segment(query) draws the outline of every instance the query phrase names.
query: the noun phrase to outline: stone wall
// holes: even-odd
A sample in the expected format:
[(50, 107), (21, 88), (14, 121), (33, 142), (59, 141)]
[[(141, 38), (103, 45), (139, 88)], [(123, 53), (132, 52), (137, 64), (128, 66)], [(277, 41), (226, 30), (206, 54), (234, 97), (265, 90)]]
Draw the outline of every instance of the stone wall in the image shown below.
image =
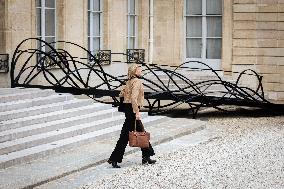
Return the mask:
[(284, 0), (234, 0), (233, 5), (233, 54), (232, 71), (242, 71), (240, 70), (251, 68), (255, 70), (263, 76), (263, 82), (265, 91), (268, 98), (274, 100), (284, 101), (284, 25)]
[[(222, 57), (221, 63), (223, 71), (234, 71), (238, 72), (250, 68), (257, 71), (264, 76), (263, 81), (265, 91), (268, 98), (273, 100), (284, 101), (284, 0), (223, 0)], [(180, 0), (154, 0), (154, 42), (153, 63), (172, 65), (177, 65), (183, 62), (185, 56), (184, 23), (183, 11), (184, 1)], [(0, 53), (7, 53), (11, 56), (17, 45), (24, 39), (31, 37), (36, 37), (36, 21), (35, 0), (0, 0)], [(87, 6), (88, 0), (57, 0), (57, 39), (71, 41), (86, 47), (88, 43), (87, 38), (88, 21)], [(126, 52), (127, 46), (127, 0), (104, 0), (103, 7), (103, 44), (102, 49), (109, 49), (113, 52)], [(148, 61), (149, 41), (149, 1), (145, 0), (138, 0), (139, 4), (138, 9), (138, 48), (145, 48), (146, 55), (145, 60)], [(0, 87), (9, 87), (9, 74), (0, 73)], [(74, 56), (85, 56), (84, 54), (66, 46), (65, 48)], [(112, 66), (105, 66), (107, 70), (117, 71), (118, 66), (113, 66), (117, 69), (112, 69)], [(26, 48), (35, 47), (37, 44), (27, 43)], [(115, 55), (112, 59), (121, 60), (125, 60), (121, 57)], [(251, 85), (256, 85), (250, 80), (245, 80)]]
[[(1, 52), (9, 54), (11, 59), (12, 54), (16, 47), (23, 39), (35, 36), (35, 0), (27, 0), (23, 1), (17, 0), (0, 0), (1, 8), (1, 14), (5, 16), (0, 16), (1, 24)], [(10, 87), (10, 79), (9, 74), (0, 73), (0, 87)], [(30, 48), (35, 44), (29, 43), (26, 46), (26, 48)], [(4, 14), (3, 12), (4, 9)]]
[(107, 18), (109, 22), (108, 39), (109, 44), (107, 45), (112, 51), (113, 52), (125, 52), (125, 51), (127, 47), (127, 1), (123, 0), (109, 0), (108, 3), (109, 13)]
[(5, 19), (5, 12), (6, 14), (5, 6), (5, 2), (6, 1), (2, 0), (0, 2), (0, 53), (4, 53), (6, 52), (5, 37), (5, 22), (6, 24), (4, 17)]
[(184, 46), (183, 39), (184, 35), (183, 24), (183, 1), (169, 0), (154, 0), (154, 49), (153, 62), (159, 64), (174, 65), (178, 65), (182, 62), (183, 58), (183, 52)]
[[(84, 47), (87, 47), (88, 34), (87, 31), (87, 24), (88, 20), (87, 7), (87, 0), (80, 1), (76, 0), (66, 0), (64, 4), (65, 13), (64, 18), (64, 26), (65, 30), (64, 37), (66, 41), (74, 42), (75, 43)], [(78, 51), (67, 46), (66, 49), (72, 55), (76, 57), (85, 57), (88, 55), (81, 54), (83, 53), (77, 54), (82, 51)]]
[[(6, 11), (5, 2), (4, 0), (0, 0), (0, 53), (1, 53), (5, 54), (6, 52), (5, 34), (5, 25), (6, 23), (4, 18), (5, 18)], [(8, 74), (6, 73), (0, 73), (0, 87), (3, 86), (8, 86)]]

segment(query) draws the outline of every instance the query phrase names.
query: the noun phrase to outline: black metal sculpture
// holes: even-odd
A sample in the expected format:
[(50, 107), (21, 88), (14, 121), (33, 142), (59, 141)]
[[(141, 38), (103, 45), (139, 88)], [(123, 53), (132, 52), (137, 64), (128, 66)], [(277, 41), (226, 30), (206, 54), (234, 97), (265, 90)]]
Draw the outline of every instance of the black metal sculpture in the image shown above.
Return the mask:
[[(262, 77), (252, 70), (246, 70), (240, 73), (235, 82), (230, 82), (223, 80), (219, 73), (222, 70), (214, 70), (209, 66), (201, 62), (186, 62), (178, 66), (174, 66), (150, 64), (146, 64), (138, 58), (138, 60), (129, 53), (113, 53), (107, 51), (109, 55), (114, 54), (119, 54), (125, 57), (126, 60), (136, 60), (136, 63), (141, 65), (144, 74), (142, 78), (144, 80), (145, 92), (145, 98), (149, 104), (144, 108), (147, 108), (150, 114), (165, 113), (183, 104), (188, 104), (188, 110), (192, 111), (194, 118), (201, 107), (212, 107), (221, 110), (219, 106), (224, 105), (250, 106), (264, 108), (274, 108), (279, 106), (270, 102), (265, 99), (262, 84)], [(124, 83), (126, 79), (126, 73), (114, 75), (107, 73), (99, 56), (93, 55), (90, 51), (79, 45), (71, 42), (59, 41), (54, 44), (50, 44), (37, 38), (30, 38), (21, 42), (17, 47), (13, 55), (11, 65), (11, 83), (12, 87), (19, 87), (53, 89), (58, 92), (65, 92), (75, 94), (84, 94), (99, 102), (108, 103), (118, 106), (118, 95), (121, 87)], [(31, 40), (35, 40), (46, 46), (51, 50), (47, 52), (42, 51), (40, 47), (33, 49), (21, 49)], [(241, 80), (244, 75), (254, 77), (257, 81), (257, 85), (255, 89), (245, 86), (240, 85)], [(195, 72), (200, 73), (201, 70), (211, 74), (210, 79), (197, 81), (190, 78)], [(54, 49), (57, 46), (72, 46), (73, 51), (85, 56), (83, 57), (75, 57), (65, 50), (60, 48)], [(112, 97), (107, 99), (100, 99), (104, 96)], [(121, 66), (127, 68), (126, 64), (121, 63)], [(202, 65), (198, 68), (192, 65)], [(58, 69), (54, 70), (50, 67), (57, 67)], [(21, 68), (18, 71), (16, 65)], [(45, 64), (48, 59), (49, 64)], [(59, 44), (64, 42), (64, 45)]]

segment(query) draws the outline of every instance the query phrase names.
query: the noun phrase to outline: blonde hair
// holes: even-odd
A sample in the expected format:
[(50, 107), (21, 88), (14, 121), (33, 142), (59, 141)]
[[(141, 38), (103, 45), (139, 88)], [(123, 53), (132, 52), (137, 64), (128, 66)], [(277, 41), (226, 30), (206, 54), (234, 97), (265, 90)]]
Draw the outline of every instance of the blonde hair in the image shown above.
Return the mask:
[(136, 64), (132, 64), (128, 69), (128, 79), (130, 79), (134, 77), (136, 77), (136, 69), (140, 66)]

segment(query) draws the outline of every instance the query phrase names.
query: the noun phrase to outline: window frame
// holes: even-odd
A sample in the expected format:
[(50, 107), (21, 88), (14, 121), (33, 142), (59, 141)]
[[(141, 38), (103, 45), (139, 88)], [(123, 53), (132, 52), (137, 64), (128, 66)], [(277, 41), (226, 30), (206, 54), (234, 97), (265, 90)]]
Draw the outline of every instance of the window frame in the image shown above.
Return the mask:
[[(95, 10), (93, 10), (94, 0), (88, 0), (88, 5), (87, 9), (88, 13), (88, 49), (93, 55), (97, 53), (96, 51), (103, 49), (103, 23), (102, 25), (103, 19), (103, 0), (99, 0), (99, 11)], [(94, 35), (94, 26), (93, 15), (95, 14), (99, 14), (100, 19), (99, 22), (99, 26), (100, 30), (99, 31), (99, 35)], [(94, 40), (95, 38), (99, 38), (99, 48), (100, 49), (94, 50)]]
[[(222, 13), (214, 15), (208, 14), (207, 15), (206, 4), (207, 6), (206, 1), (208, 0), (201, 0), (202, 2), (201, 1), (202, 10), (201, 15), (195, 15), (187, 14), (187, 1), (189, 0), (184, 0), (184, 11), (183, 15), (184, 19), (183, 23), (184, 23), (184, 50), (184, 60), (187, 61), (201, 61), (201, 62), (209, 64), (213, 69), (219, 69), (220, 67), (222, 56), (222, 41), (223, 39), (222, 32), (220, 37), (207, 37), (207, 18), (210, 17), (221, 17), (222, 21), (223, 21), (223, 1), (221, 0), (222, 6)], [(190, 17), (201, 17), (202, 22), (202, 26), (201, 31), (202, 32), (201, 37), (188, 37), (186, 32), (187, 24), (187, 18)], [(219, 39), (221, 40), (220, 59), (212, 59), (206, 58), (207, 56), (206, 52), (207, 44), (207, 39)], [(201, 39), (201, 58), (193, 58), (187, 57), (187, 39)], [(223, 31), (222, 25), (221, 24), (222, 31)]]
[[(46, 38), (54, 38), (54, 42), (57, 41), (57, 5), (57, 0), (54, 0), (54, 8), (46, 7), (45, 2), (49, 0), (40, 0), (40, 7), (37, 6), (37, 2), (36, 5), (36, 19), (40, 19), (40, 26), (37, 25), (36, 27), (37, 31), (36, 32), (37, 38), (39, 38), (44, 41), (46, 41)], [(49, 10), (54, 10), (54, 35), (52, 36), (47, 36), (46, 33), (46, 15), (45, 17), (47, 8)], [(44, 53), (46, 49), (46, 47), (45, 45), (41, 45), (40, 48)], [(40, 10), (40, 18), (38, 18), (37, 11), (39, 8)], [(40, 35), (38, 35), (38, 27), (40, 27)], [(38, 22), (39, 21), (35, 22), (38, 23)]]
[[(135, 49), (138, 48), (138, 0), (127, 0), (127, 49)], [(131, 35), (131, 21), (130, 23), (131, 17), (134, 17), (134, 35)], [(130, 1), (134, 1), (134, 13), (131, 13), (131, 5)], [(133, 48), (131, 48), (130, 44), (131, 40), (131, 38), (134, 38), (134, 44)]]

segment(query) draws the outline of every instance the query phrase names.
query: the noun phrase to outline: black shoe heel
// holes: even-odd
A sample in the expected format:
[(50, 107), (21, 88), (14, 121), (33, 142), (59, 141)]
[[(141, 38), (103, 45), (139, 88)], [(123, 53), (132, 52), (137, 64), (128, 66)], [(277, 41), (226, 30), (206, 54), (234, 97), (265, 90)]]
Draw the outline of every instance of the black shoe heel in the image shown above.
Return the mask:
[(147, 164), (145, 163), (151, 164), (155, 164), (156, 162), (156, 160), (149, 159), (151, 158), (149, 157), (143, 157), (142, 160), (142, 164)]
[(118, 164), (117, 166), (117, 162), (115, 162), (108, 160), (107, 162), (112, 165), (113, 168), (121, 168)]

